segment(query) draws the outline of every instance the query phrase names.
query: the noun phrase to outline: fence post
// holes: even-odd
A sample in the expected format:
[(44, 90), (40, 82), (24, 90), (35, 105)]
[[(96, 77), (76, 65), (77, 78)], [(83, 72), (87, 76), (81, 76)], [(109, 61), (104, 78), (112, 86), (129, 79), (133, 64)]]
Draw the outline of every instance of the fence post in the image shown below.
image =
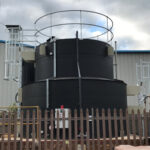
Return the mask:
[(32, 150), (35, 150), (35, 111), (33, 109), (32, 116)]
[(13, 146), (14, 150), (16, 150), (17, 146), (16, 143), (17, 129), (18, 122), (16, 121), (18, 121), (17, 118), (17, 113), (15, 113), (14, 116), (12, 123), (12, 127), (14, 128), (14, 139)]
[(51, 140), (50, 149), (53, 150), (53, 142), (54, 134), (53, 136), (54, 125), (54, 121), (53, 123), (54, 119), (53, 109), (51, 109), (50, 120), (51, 124), (50, 122), (50, 130), (51, 128), (50, 133), (50, 138)]
[(8, 112), (8, 150), (10, 150), (10, 146), (11, 138), (11, 114), (12, 113)]
[(130, 132), (129, 119), (128, 109), (126, 109), (126, 125), (127, 135), (127, 139), (129, 145), (130, 143)]
[(144, 110), (144, 132), (145, 144), (148, 145), (148, 133), (147, 120), (147, 114), (145, 108)]
[(92, 115), (91, 114), (92, 118), (91, 117), (92, 121), (92, 150), (95, 150), (95, 146), (94, 135), (94, 130), (95, 132), (94, 125), (94, 109), (92, 107), (91, 111)]
[(124, 144), (124, 132), (123, 119), (123, 112), (121, 108), (120, 111), (120, 128), (121, 140), (121, 144)]
[(57, 147), (56, 146), (57, 150), (59, 150), (59, 138), (60, 140), (59, 128), (60, 128), (59, 125), (60, 118), (59, 117), (59, 111), (57, 109), (57, 128), (56, 126), (57, 130), (57, 143), (56, 141)]
[(115, 136), (115, 145), (118, 145), (118, 130), (117, 117), (117, 111), (118, 110), (114, 109), (114, 122)]
[(135, 121), (135, 114), (133, 109), (132, 111), (132, 125), (133, 139), (133, 143), (135, 147), (136, 145), (136, 134)]
[(83, 124), (83, 109), (80, 109), (80, 134), (81, 146), (81, 150), (84, 150), (84, 137)]
[(29, 110), (27, 110), (26, 115), (26, 149), (29, 150)]
[(47, 114), (47, 110), (45, 110), (44, 115), (44, 149), (47, 149), (47, 119), (48, 115)]
[(72, 124), (71, 117), (71, 110), (69, 108), (69, 150), (73, 149), (72, 148), (72, 125), (71, 122)]
[(5, 141), (4, 137), (5, 131), (5, 127), (6, 115), (4, 111), (2, 114), (2, 136), (1, 149), (3, 150), (4, 148), (4, 139)]
[(20, 120), (20, 150), (23, 150), (23, 140), (22, 142), (23, 138), (23, 111), (21, 109)]
[(75, 109), (74, 112), (74, 119), (75, 133), (75, 150), (77, 150), (78, 139), (77, 138), (77, 126), (78, 118), (76, 117), (78, 117), (77, 113), (77, 109)]
[(38, 113), (38, 118), (37, 122), (38, 128), (38, 150), (41, 150), (41, 110), (39, 110)]
[(102, 109), (102, 120), (103, 134), (103, 146), (104, 150), (106, 150), (106, 130), (105, 123), (106, 125), (105, 120), (106, 122), (105, 117), (105, 111), (106, 110)]
[(98, 150), (102, 149), (100, 147), (100, 129), (99, 116), (99, 111), (100, 110), (96, 109), (96, 118), (97, 132), (97, 140)]
[(87, 135), (86, 140), (87, 146), (87, 150), (90, 150), (90, 146), (89, 135), (89, 111), (90, 110), (86, 109), (86, 121)]
[(142, 130), (143, 132), (142, 125), (142, 121), (140, 111), (138, 108), (138, 129), (139, 135), (140, 145), (142, 145), (142, 132), (143, 134)]
[(112, 130), (111, 117), (111, 112), (109, 108), (108, 110), (108, 124), (109, 130), (108, 128), (109, 132), (109, 138), (110, 150), (112, 150)]
[(65, 110), (63, 109), (62, 119), (63, 131), (63, 150), (67, 149), (66, 148), (66, 147), (65, 139), (66, 141), (65, 137), (66, 139), (65, 128), (65, 118), (66, 120), (65, 115)]

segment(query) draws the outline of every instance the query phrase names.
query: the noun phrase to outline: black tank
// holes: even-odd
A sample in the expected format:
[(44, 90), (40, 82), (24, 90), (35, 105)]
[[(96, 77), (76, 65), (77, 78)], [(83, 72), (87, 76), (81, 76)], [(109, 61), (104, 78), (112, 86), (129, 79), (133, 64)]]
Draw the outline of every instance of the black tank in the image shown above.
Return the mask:
[[(107, 56), (108, 47), (112, 47), (111, 46), (103, 42), (95, 40), (83, 39), (85, 40), (78, 40), (79, 61), (81, 74), (82, 77), (99, 77), (104, 78), (113, 79), (113, 64), (112, 66), (113, 61), (112, 56)], [(77, 43), (76, 39), (67, 39), (63, 40), (57, 40), (56, 43), (56, 77), (78, 77), (77, 64)], [(54, 67), (53, 60), (54, 56), (53, 55), (53, 44), (55, 43), (51, 42), (53, 43), (47, 43), (46, 50), (47, 48), (47, 52), (52, 53), (52, 55), (42, 56), (40, 56), (39, 51), (39, 47), (37, 47), (36, 52), (36, 72), (35, 77), (36, 81), (39, 81), (48, 78), (53, 77), (53, 65)]]

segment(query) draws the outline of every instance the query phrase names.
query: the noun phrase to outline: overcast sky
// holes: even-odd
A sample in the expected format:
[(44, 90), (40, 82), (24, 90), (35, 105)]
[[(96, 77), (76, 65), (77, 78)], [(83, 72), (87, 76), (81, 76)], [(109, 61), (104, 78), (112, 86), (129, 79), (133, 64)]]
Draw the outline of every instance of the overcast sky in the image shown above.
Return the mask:
[[(34, 0), (0, 0), (0, 40), (5, 40), (4, 31), (3, 33), (4, 28), (2, 24), (17, 24), (21, 25), (25, 29), (33, 29), (33, 24), (36, 19), (42, 15), (46, 14), (46, 13), (55, 11), (71, 9), (83, 9), (100, 12), (107, 15), (113, 20), (114, 24), (113, 32), (114, 34), (114, 41), (116, 40), (118, 43), (118, 49), (127, 50), (134, 50), (138, 49), (143, 50), (150, 50), (150, 21), (149, 17), (150, 13), (150, 0), (90, 0)], [(71, 19), (73, 20), (75, 19), (72, 15)], [(89, 19), (92, 20), (92, 18)]]

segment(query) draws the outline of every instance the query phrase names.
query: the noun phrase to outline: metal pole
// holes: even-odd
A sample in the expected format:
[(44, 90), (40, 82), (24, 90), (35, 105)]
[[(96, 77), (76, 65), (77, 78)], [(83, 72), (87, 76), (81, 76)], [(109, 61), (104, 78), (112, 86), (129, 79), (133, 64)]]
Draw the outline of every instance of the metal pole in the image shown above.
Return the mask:
[(82, 38), (82, 11), (80, 9), (80, 30), (81, 40)]
[(115, 77), (117, 80), (118, 76), (117, 63), (117, 41), (115, 41)]
[(6, 41), (5, 44), (5, 68), (4, 72), (5, 70), (4, 79), (7, 80), (8, 79), (9, 73), (8, 68), (9, 70), (8, 65), (8, 50), (7, 45), (8, 47), (8, 41)]
[(54, 65), (53, 63), (54, 70), (53, 75), (55, 79), (56, 77), (56, 40), (54, 38), (54, 63), (53, 61)]
[(79, 105), (81, 109), (82, 107), (82, 84), (81, 81), (82, 83), (81, 74), (79, 62), (79, 49), (78, 45), (79, 47), (78, 43), (78, 39), (79, 41), (78, 36), (78, 30), (76, 33), (76, 42), (77, 56), (77, 65), (78, 75), (78, 79), (79, 83), (78, 81), (79, 87)]
[(49, 108), (49, 79), (46, 79), (46, 108)]
[[(109, 37), (108, 36), (109, 32), (107, 29), (107, 41), (108, 43), (108, 39)], [(108, 30), (108, 16), (107, 18), (107, 28)]]

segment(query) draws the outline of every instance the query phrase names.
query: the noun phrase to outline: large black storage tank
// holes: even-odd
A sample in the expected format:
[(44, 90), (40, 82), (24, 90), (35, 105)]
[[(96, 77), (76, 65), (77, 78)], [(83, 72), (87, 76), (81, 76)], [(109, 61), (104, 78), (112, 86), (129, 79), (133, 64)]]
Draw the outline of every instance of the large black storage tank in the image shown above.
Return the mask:
[[(113, 61), (112, 56), (107, 56), (107, 51), (110, 46), (106, 43), (100, 41), (87, 39), (79, 40), (78, 41), (78, 45), (77, 44), (77, 40), (75, 39), (65, 39), (61, 40), (56, 40), (56, 74), (57, 78), (62, 77), (78, 77), (77, 64), (77, 46), (78, 46), (79, 56), (79, 61), (81, 73), (82, 78), (83, 77), (97, 77), (113, 79)], [(35, 76), (37, 82), (38, 81), (48, 78), (53, 77), (54, 56), (53, 51), (54, 51), (53, 46), (54, 43), (47, 43), (46, 49), (47, 55), (45, 56), (41, 56), (39, 51), (39, 47), (37, 47), (36, 52), (36, 72)]]
[[(45, 47), (45, 54), (43, 55), (40, 54), (40, 45), (36, 48), (35, 57), (35, 82), (23, 86), (23, 105), (39, 105), (42, 109), (46, 109), (46, 79), (50, 80), (49, 81), (49, 108), (59, 108), (63, 104), (67, 108), (72, 108), (70, 109), (79, 108), (112, 108), (120, 108), (124, 109), (127, 107), (126, 84), (122, 81), (117, 80), (113, 78), (113, 57), (108, 55), (108, 49), (112, 47), (104, 42), (96, 40), (86, 39), (81, 40), (77, 38), (75, 39), (63, 39), (50, 42), (44, 43)], [(24, 79), (30, 79), (29, 77)], [(30, 68), (26, 71), (31, 70)], [(55, 76), (53, 75), (55, 71)]]

